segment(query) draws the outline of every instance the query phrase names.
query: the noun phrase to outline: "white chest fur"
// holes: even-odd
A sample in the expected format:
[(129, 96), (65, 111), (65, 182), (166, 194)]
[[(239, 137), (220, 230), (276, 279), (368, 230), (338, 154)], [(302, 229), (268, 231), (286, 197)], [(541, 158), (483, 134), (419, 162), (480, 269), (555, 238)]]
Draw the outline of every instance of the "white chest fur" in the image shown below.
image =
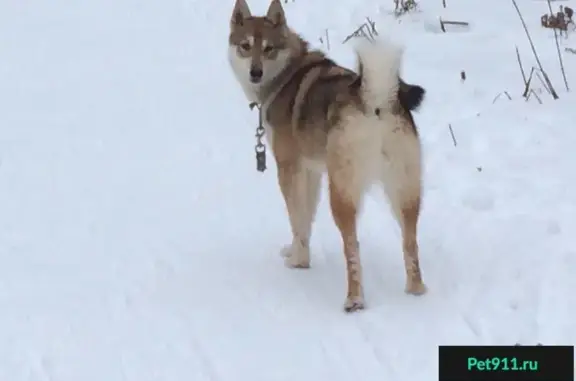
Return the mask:
[[(235, 47), (231, 46), (228, 51), (228, 56), (230, 64), (236, 78), (245, 94), (248, 101), (250, 103), (254, 102), (259, 103), (259, 99), (257, 93), (259, 85), (251, 83), (249, 79), (250, 61), (251, 60), (238, 57)], [(275, 97), (276, 94), (271, 95), (268, 100), (262, 104), (261, 109), (266, 139), (269, 145), (271, 145), (273, 131), (270, 125), (267, 123), (265, 118), (268, 106)]]

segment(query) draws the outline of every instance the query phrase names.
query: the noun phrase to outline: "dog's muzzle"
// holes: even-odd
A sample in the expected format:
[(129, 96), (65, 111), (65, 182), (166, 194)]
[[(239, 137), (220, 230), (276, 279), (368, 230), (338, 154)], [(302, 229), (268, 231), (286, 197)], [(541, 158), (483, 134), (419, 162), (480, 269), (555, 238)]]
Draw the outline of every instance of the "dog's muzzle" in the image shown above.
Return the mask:
[(259, 83), (261, 80), (263, 75), (263, 71), (261, 69), (253, 68), (250, 71), (250, 81), (253, 83)]

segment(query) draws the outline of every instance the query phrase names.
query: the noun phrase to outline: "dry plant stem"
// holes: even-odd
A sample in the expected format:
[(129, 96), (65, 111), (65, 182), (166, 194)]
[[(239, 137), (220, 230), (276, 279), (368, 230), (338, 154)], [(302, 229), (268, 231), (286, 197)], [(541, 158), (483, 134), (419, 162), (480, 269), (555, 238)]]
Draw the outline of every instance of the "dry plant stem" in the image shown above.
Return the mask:
[(529, 93), (530, 89), (531, 82), (534, 74), (535, 68), (533, 67), (530, 72), (529, 76), (525, 83), (525, 89), (524, 87), (523, 97), (527, 97)]
[(518, 46), (515, 47), (516, 51), (516, 54), (518, 62), (522, 76), (525, 87), (527, 86), (527, 80), (526, 76), (522, 63), (519, 51)]
[(551, 90), (540, 74), (541, 73), (537, 70), (539, 69), (533, 68), (535, 69), (535, 73), (537, 77), (540, 81), (546, 90), (550, 94), (552, 94)]
[(363, 24), (356, 29), (356, 30), (346, 37), (344, 41), (343, 40), (343, 44), (349, 41), (351, 38), (360, 36), (362, 32), (364, 35), (363, 29), (365, 26), (365, 24)]
[(532, 67), (531, 71), (526, 84), (524, 94), (523, 92), (523, 97), (526, 97), (529, 93), (531, 89), (531, 84), (534, 77), (534, 75), (539, 79), (542, 85), (546, 91), (550, 94), (552, 94), (551, 91), (546, 83), (540, 74), (539, 71), (536, 67)]
[(508, 92), (506, 91), (500, 93), (494, 98), (492, 103), (494, 104), (502, 95), (502, 94), (506, 95), (506, 96), (509, 100), (513, 100), (512, 99)]
[(533, 53), (536, 61), (543, 75), (545, 80), (548, 85), (551, 92), (552, 96), (555, 100), (559, 98), (554, 88), (553, 87), (549, 78), (545, 71), (544, 71), (538, 55), (535, 48), (529, 32), (526, 25), (525, 21), (523, 17), (515, 0), (511, 0), (518, 14), (530, 44)]
[(453, 142), (454, 146), (457, 147), (457, 143), (452, 127), (450, 123), (449, 126), (448, 124), (449, 129)]
[(378, 33), (375, 26), (376, 23), (373, 21), (368, 17), (366, 18), (367, 22), (370, 28), (372, 35), (377, 36), (378, 36)]
[(442, 20), (442, 18), (440, 18), (440, 25), (442, 32), (446, 33), (446, 30), (445, 25), (451, 25), (468, 26), (469, 24), (468, 22), (458, 21), (452, 21)]
[(358, 27), (355, 31), (345, 38), (345, 39), (342, 43), (344, 44), (354, 37), (363, 37), (371, 41), (375, 38), (378, 34), (375, 28), (375, 23), (368, 18), (368, 23), (364, 23)]
[(526, 96), (526, 101), (528, 101), (530, 97), (530, 95), (534, 95), (534, 96), (538, 101), (541, 105), (542, 104), (542, 100), (540, 98), (533, 89), (531, 89), (527, 97)]
[(453, 25), (468, 26), (469, 24), (468, 22), (458, 21), (448, 21), (444, 20), (442, 24)]
[[(563, 63), (563, 61), (558, 40), (558, 36), (556, 28), (552, 28), (554, 29), (555, 42), (557, 50), (560, 66), (563, 78), (565, 85), (566, 91), (570, 91), (565, 71)], [(551, 15), (553, 12), (551, 4), (551, 0), (547, 0), (547, 1)]]

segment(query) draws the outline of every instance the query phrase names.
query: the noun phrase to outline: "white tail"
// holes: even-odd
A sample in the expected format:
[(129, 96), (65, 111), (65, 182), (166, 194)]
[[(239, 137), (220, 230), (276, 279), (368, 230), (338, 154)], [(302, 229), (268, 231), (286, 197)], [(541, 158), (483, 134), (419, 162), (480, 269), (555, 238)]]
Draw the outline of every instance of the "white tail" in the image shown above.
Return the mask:
[(379, 39), (372, 41), (364, 39), (355, 48), (358, 59), (358, 71), (362, 78), (361, 90), (363, 99), (367, 106), (374, 109), (378, 108), (385, 112), (390, 110), (393, 103), (398, 99), (399, 79), (401, 65), (403, 53), (403, 49), (390, 41)]

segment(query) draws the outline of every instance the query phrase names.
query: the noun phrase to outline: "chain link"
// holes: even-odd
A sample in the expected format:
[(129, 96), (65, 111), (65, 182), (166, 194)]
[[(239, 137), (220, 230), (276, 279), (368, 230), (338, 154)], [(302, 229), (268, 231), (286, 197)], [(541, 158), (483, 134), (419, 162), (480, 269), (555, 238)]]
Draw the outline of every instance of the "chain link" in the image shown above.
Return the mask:
[(262, 140), (265, 134), (265, 130), (263, 124), (263, 114), (262, 107), (256, 103), (250, 103), (250, 109), (253, 110), (256, 106), (258, 109), (258, 125), (256, 129), (256, 134), (257, 142), (255, 146), (255, 150), (257, 166), (257, 170), (260, 172), (264, 172), (266, 169), (266, 147)]

